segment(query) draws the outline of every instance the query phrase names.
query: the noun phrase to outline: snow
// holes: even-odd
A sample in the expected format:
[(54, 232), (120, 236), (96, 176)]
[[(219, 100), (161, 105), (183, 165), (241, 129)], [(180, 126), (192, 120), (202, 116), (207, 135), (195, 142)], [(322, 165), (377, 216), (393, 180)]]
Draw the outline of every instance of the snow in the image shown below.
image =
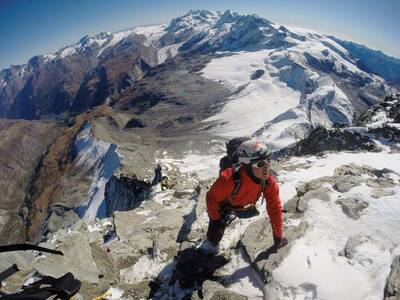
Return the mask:
[(25, 66), (27, 65), (23, 65), (23, 66), (17, 73), (18, 76), (23, 77), (26, 72), (27, 67)]
[(146, 256), (142, 256), (134, 265), (128, 268), (120, 270), (120, 277), (122, 281), (126, 283), (133, 284), (141, 282), (145, 280), (154, 279), (164, 268), (168, 263), (163, 258), (159, 258), (151, 259)]
[(4, 88), (7, 84), (7, 81), (0, 77), (0, 90)]
[(149, 210), (144, 210), (142, 211), (136, 211), (136, 214), (141, 215), (147, 216), (152, 212)]
[(125, 292), (121, 289), (119, 288), (109, 288), (106, 292), (106, 293), (101, 296), (101, 299), (108, 300), (115, 300), (122, 299), (123, 293)]
[(44, 62), (47, 63), (48, 63), (55, 59), (58, 56), (54, 53), (51, 53), (44, 55)]
[(168, 27), (170, 32), (174, 32), (176, 34), (192, 31), (195, 33), (205, 31), (215, 25), (221, 16), (221, 13), (208, 11), (204, 10), (199, 10), (197, 11), (190, 11), (186, 14), (180, 17), (173, 19)]
[[(309, 208), (304, 217), (309, 223), (311, 228), (304, 237), (295, 242), (288, 256), (279, 267), (273, 273), (274, 279), (287, 288), (300, 285), (304, 283), (311, 283), (317, 285), (318, 298), (325, 299), (377, 299), (381, 296), (394, 254), (393, 250), (400, 244), (400, 224), (398, 220), (400, 209), (398, 204), (399, 186), (391, 190), (396, 194), (375, 199), (371, 195), (371, 189), (365, 185), (361, 185), (340, 196), (343, 198), (356, 197), (363, 200), (369, 204), (358, 220), (349, 219), (342, 211), (341, 207), (334, 202), (339, 197), (339, 193), (332, 191), (333, 200), (327, 201), (314, 199), (309, 202)], [(400, 154), (378, 153), (334, 153), (322, 158), (293, 158), (291, 163), (300, 165), (306, 163), (306, 167), (290, 172), (280, 172), (281, 190), (281, 195), (284, 202), (295, 195), (295, 186), (313, 179), (325, 176), (332, 176), (334, 169), (344, 164), (366, 165), (378, 169), (388, 168), (400, 174)], [(338, 256), (338, 252), (344, 249), (347, 239), (359, 233), (366, 241), (356, 248), (355, 258), (351, 262), (345, 257)], [(400, 177), (392, 174), (398, 182)]]
[[(226, 87), (236, 94), (230, 97), (229, 101), (223, 108), (221, 112), (205, 120), (205, 122), (217, 121), (221, 124), (212, 132), (220, 135), (230, 137), (246, 135), (251, 135), (267, 121), (271, 120), (280, 114), (299, 104), (300, 97), (300, 93), (290, 88), (284, 83), (272, 77), (270, 73), (272, 70), (267, 68), (264, 60), (271, 51), (267, 50), (253, 52), (244, 52), (221, 58), (214, 59), (202, 70), (203, 76), (209, 79), (221, 82)], [(262, 70), (266, 73), (256, 80), (251, 80), (250, 77), (256, 70)], [(237, 91), (243, 87), (242, 91)]]
[(113, 174), (119, 167), (120, 163), (120, 158), (115, 145), (109, 143), (98, 139), (94, 137), (91, 124), (87, 123), (77, 137), (74, 146), (77, 153), (75, 160), (77, 167), (88, 168), (94, 168), (94, 173), (92, 182), (90, 187), (88, 200), (84, 203), (77, 207), (77, 211), (81, 218), (88, 222), (96, 218), (102, 218), (106, 217), (106, 208), (104, 198), (105, 187), (107, 182)]
[[(256, 135), (262, 139), (274, 149), (280, 149), (293, 143), (297, 140), (306, 136), (313, 127), (321, 125), (329, 128), (333, 123), (351, 123), (354, 113), (354, 108), (344, 92), (336, 85), (328, 71), (315, 71), (320, 69), (332, 67), (338, 74), (345, 73), (347, 77), (356, 76), (370, 82), (368, 85), (378, 88), (384, 83), (380, 77), (366, 73), (358, 68), (346, 49), (327, 36), (305, 29), (294, 28), (284, 29), (274, 24), (262, 27), (267, 46), (269, 37), (280, 42), (278, 35), (283, 33), (285, 41), (291, 43), (290, 47), (279, 47), (273, 50), (266, 49), (252, 52), (229, 52), (230, 56), (219, 58), (214, 58), (201, 72), (204, 77), (219, 82), (231, 91), (231, 95), (223, 105), (222, 110), (204, 121), (214, 123), (209, 132), (220, 136), (229, 137), (245, 135)], [(220, 43), (218, 35), (227, 36), (233, 35), (229, 28), (233, 23), (225, 23), (210, 29), (207, 35), (195, 45), (206, 43)], [(362, 94), (372, 101), (379, 102), (375, 95), (370, 95), (364, 87)], [(254, 80), (249, 79), (256, 70), (265, 72), (262, 76)]]
[(144, 45), (148, 47), (153, 46), (155, 46), (156, 43), (161, 37), (163, 35), (167, 32), (166, 31), (167, 24), (161, 24), (163, 25), (145, 26), (140, 26), (133, 29), (133, 33), (140, 35), (144, 35), (146, 38)]
[(61, 50), (60, 57), (61, 58), (65, 58), (77, 52), (77, 47), (75, 46), (72, 46), (68, 47), (64, 48), (66, 49)]
[(276, 150), (290, 145), (298, 140), (307, 136), (312, 128), (318, 126), (329, 127), (335, 123), (351, 123), (353, 112), (353, 107), (345, 94), (337, 87), (329, 76), (318, 76), (314, 78), (315, 90), (311, 93), (307, 94), (302, 100), (300, 104), (294, 108), (289, 110), (270, 121), (265, 123), (261, 129), (255, 134)]
[(125, 30), (127, 31), (123, 31), (115, 33), (112, 36), (112, 38), (110, 42), (102, 48), (100, 50), (97, 56), (100, 56), (104, 50), (111, 47), (115, 45), (125, 38), (132, 34), (133, 32), (133, 30)]
[(222, 280), (228, 287), (232, 291), (238, 294), (246, 296), (250, 299), (264, 299), (263, 294), (263, 283), (259, 276), (255, 271), (244, 258), (245, 255), (243, 250), (241, 249), (235, 251), (230, 260), (228, 264), (223, 267), (219, 272), (222, 276)]
[[(400, 154), (378, 153), (369, 152), (353, 153), (342, 152), (338, 153), (334, 153), (326, 154), (326, 157), (308, 157), (294, 158), (290, 160), (291, 164), (300, 166), (299, 168), (293, 171), (285, 171), (283, 170), (279, 172), (280, 188), (281, 201), (284, 203), (296, 195), (295, 187), (306, 182), (325, 176), (333, 176), (335, 169), (343, 165), (352, 163), (358, 165), (364, 165), (379, 169), (388, 168), (400, 174)], [(300, 167), (303, 164), (307, 165), (304, 169)]]
[(178, 169), (181, 173), (189, 175), (192, 174), (196, 174), (196, 177), (202, 180), (207, 179), (216, 175), (219, 171), (218, 160), (224, 155), (222, 152), (214, 153), (208, 155), (203, 155), (199, 153), (186, 153), (183, 158), (175, 158), (167, 154), (161, 157), (157, 158), (157, 162), (168, 169), (174, 168)]
[(368, 128), (377, 128), (382, 127), (385, 123), (392, 122), (393, 122), (393, 120), (387, 117), (387, 114), (384, 109), (381, 109), (373, 115), (366, 126)]
[(169, 45), (159, 49), (157, 53), (158, 60), (158, 64), (160, 64), (164, 62), (169, 58), (172, 58), (177, 55), (179, 47), (185, 42), (182, 42), (180, 43)]

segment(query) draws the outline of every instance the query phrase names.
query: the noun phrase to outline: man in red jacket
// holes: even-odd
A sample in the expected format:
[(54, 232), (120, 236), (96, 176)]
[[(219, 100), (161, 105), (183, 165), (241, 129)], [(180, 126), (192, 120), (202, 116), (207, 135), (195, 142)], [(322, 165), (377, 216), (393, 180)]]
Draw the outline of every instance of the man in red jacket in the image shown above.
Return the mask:
[[(222, 171), (219, 177), (214, 183), (208, 192), (206, 198), (207, 210), (210, 220), (207, 235), (207, 239), (213, 246), (217, 246), (223, 236), (227, 224), (224, 218), (222, 207), (228, 206), (234, 211), (241, 211), (254, 208), (257, 201), (262, 193), (265, 198), (266, 206), (272, 228), (274, 239), (274, 251), (286, 245), (288, 240), (283, 237), (283, 229), (282, 206), (279, 196), (279, 188), (275, 178), (270, 173), (270, 161), (267, 148), (264, 144), (257, 140), (249, 140), (242, 143), (237, 150), (238, 159), (240, 164), (238, 168), (234, 166)], [(235, 180), (240, 174), (240, 184), (237, 189), (237, 180)]]

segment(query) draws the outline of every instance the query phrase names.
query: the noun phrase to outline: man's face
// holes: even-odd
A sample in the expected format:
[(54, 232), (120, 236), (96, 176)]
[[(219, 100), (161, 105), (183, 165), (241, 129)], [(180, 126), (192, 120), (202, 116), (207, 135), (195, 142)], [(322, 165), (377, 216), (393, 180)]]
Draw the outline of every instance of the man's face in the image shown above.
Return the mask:
[(252, 164), (252, 169), (253, 173), (257, 178), (265, 180), (268, 179), (270, 172), (270, 164), (267, 160), (263, 161), (265, 160), (261, 161), (259, 161), (255, 163)]

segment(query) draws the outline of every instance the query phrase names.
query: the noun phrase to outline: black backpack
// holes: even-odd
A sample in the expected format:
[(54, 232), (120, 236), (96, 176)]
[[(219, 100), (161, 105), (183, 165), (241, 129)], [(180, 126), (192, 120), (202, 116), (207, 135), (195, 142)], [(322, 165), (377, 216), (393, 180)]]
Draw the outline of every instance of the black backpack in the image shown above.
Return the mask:
[(251, 137), (238, 137), (230, 140), (226, 143), (226, 147), (227, 151), (225, 156), (221, 158), (219, 163), (220, 171), (221, 172), (226, 169), (232, 167), (237, 167), (239, 163), (238, 160), (238, 156), (237, 151), (240, 145), (244, 142), (251, 139), (249, 138)]
[[(68, 272), (58, 279), (50, 276), (45, 276), (31, 284), (22, 287), (20, 291), (12, 294), (4, 293), (0, 291), (0, 300), (37, 300), (56, 299), (67, 300), (74, 296), (81, 289), (81, 282), (74, 277), (72, 273)], [(34, 245), (26, 244), (16, 244), (10, 245), (0, 246), (0, 252), (32, 250), (46, 252), (59, 255), (64, 255), (61, 251), (54, 250)], [(15, 264), (0, 273), (0, 288), (3, 281), (14, 274), (19, 271), (19, 267)]]
[(241, 179), (238, 171), (240, 166), (239, 159), (237, 151), (239, 147), (242, 143), (251, 139), (250, 137), (238, 137), (230, 140), (225, 144), (227, 150), (225, 156), (220, 159), (219, 165), (220, 169), (220, 173), (225, 170), (232, 167), (233, 169), (233, 176), (235, 187), (233, 191), (231, 197), (237, 194), (240, 188)]

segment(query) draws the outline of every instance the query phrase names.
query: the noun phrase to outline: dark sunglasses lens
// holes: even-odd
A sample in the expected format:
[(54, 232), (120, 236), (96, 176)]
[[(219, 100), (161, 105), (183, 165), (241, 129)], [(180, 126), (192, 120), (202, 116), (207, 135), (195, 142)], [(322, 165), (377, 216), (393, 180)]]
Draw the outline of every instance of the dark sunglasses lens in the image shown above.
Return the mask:
[(256, 163), (256, 166), (259, 168), (265, 167), (264, 166), (268, 163), (265, 161), (260, 161)]

